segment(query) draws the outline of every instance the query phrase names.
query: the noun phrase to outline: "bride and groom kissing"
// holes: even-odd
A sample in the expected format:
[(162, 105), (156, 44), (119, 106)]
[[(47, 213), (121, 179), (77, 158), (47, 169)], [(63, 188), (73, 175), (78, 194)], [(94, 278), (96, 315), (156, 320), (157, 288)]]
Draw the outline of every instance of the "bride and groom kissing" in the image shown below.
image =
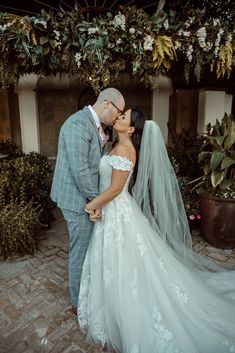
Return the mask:
[[(124, 113), (125, 101), (121, 93), (114, 88), (108, 88), (100, 92), (94, 105), (85, 107), (68, 118), (60, 130), (57, 158), (51, 192), (51, 197), (61, 209), (68, 226), (69, 236), (69, 280), (71, 301), (78, 314), (78, 323), (91, 343), (98, 343), (121, 353), (222, 353), (235, 351), (235, 275), (233, 271), (227, 271), (192, 250), (191, 237), (179, 188), (175, 174), (167, 154), (165, 143), (157, 123), (149, 120), (141, 110), (134, 108), (129, 109)], [(113, 126), (117, 135), (117, 141), (107, 154), (103, 154), (103, 144), (105, 137), (101, 128), (101, 124)]]

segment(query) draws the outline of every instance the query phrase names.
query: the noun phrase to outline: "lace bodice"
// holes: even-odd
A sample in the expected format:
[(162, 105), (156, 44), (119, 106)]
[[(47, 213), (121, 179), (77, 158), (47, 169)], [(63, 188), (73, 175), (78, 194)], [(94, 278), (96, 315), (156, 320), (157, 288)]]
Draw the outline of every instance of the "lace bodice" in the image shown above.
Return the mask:
[(107, 155), (109, 154), (102, 156), (100, 163), (99, 169), (100, 177), (100, 192), (102, 192), (107, 189), (110, 185), (111, 184), (112, 170), (113, 169), (125, 171), (131, 171), (131, 172), (124, 187), (123, 192), (127, 191), (131, 175), (132, 175), (133, 165), (132, 161), (124, 157), (117, 155)]

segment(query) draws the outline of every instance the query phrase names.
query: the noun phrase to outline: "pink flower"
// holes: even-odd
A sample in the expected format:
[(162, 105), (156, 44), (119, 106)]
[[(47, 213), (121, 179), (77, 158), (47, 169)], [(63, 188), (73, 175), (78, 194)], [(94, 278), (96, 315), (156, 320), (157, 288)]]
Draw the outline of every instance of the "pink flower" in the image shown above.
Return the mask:
[(201, 219), (201, 215), (198, 214), (197, 217), (198, 221), (199, 220)]
[(195, 216), (194, 215), (190, 215), (189, 218), (190, 220), (194, 220), (195, 218)]

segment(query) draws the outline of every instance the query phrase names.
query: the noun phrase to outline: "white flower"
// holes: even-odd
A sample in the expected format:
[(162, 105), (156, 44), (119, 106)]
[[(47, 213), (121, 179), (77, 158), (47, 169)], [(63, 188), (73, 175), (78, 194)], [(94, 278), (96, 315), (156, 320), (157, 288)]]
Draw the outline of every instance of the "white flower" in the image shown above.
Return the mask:
[(197, 37), (198, 37), (198, 41), (201, 48), (204, 48), (206, 45), (205, 41), (206, 39), (207, 34), (206, 29), (205, 27), (202, 27), (198, 29), (196, 33)]
[(0, 24), (0, 29), (3, 33), (8, 27), (11, 27), (12, 23), (8, 22), (7, 24), (1, 25)]
[(75, 55), (75, 59), (78, 69), (81, 65), (81, 62), (82, 54), (77, 52)]
[(92, 27), (88, 28), (88, 35), (93, 35), (91, 34), (99, 33), (99, 28), (97, 27)]
[(181, 37), (182, 35), (186, 37), (189, 37), (191, 33), (190, 31), (183, 31), (181, 28), (178, 32), (178, 33)]
[(47, 28), (47, 22), (41, 19), (34, 18), (34, 22), (35, 24), (39, 24), (43, 25), (44, 28)]
[(186, 28), (190, 27), (190, 26), (194, 21), (195, 17), (191, 17), (186, 21), (185, 26)]
[(4, 32), (6, 30), (7, 26), (5, 23), (4, 25), (0, 25), (0, 31)]
[(174, 46), (176, 50), (181, 47), (181, 42), (177, 41), (175, 41), (175, 45)]
[(166, 20), (165, 20), (163, 25), (166, 30), (169, 28), (169, 23), (167, 18)]
[(187, 50), (186, 55), (188, 59), (189, 62), (193, 61), (192, 60), (193, 46), (191, 45), (189, 45)]
[(122, 12), (118, 12), (118, 13), (114, 18), (114, 27), (116, 28), (120, 27), (123, 31), (125, 30), (126, 20), (124, 15), (122, 14), (120, 13)]
[(223, 35), (224, 31), (222, 28), (220, 28), (218, 33), (217, 34), (216, 40), (215, 43), (215, 49), (214, 54), (216, 58), (218, 55), (219, 48), (222, 35)]
[(214, 19), (213, 17), (213, 26), (216, 27), (218, 25), (220, 25), (220, 20), (218, 18)]
[(109, 42), (108, 44), (108, 48), (112, 48), (111, 49), (115, 47), (115, 45), (114, 44)]
[(59, 48), (60, 50), (61, 48), (62, 42), (59, 40), (55, 40), (55, 46)]
[(58, 42), (60, 39), (60, 32), (56, 30), (54, 30), (55, 36), (55, 38)]
[(129, 30), (130, 35), (131, 34), (134, 34), (135, 32), (135, 28), (131, 27)]
[(122, 43), (122, 39), (120, 38), (119, 37), (116, 41), (117, 46), (118, 45)]
[(213, 46), (213, 43), (209, 42), (206, 42), (205, 47), (204, 46), (203, 51), (208, 52), (210, 51)]
[(189, 31), (183, 31), (183, 36), (188, 37), (190, 36), (191, 32)]
[(143, 46), (145, 51), (149, 50), (153, 50), (153, 47), (154, 39), (151, 35), (147, 35), (144, 40)]

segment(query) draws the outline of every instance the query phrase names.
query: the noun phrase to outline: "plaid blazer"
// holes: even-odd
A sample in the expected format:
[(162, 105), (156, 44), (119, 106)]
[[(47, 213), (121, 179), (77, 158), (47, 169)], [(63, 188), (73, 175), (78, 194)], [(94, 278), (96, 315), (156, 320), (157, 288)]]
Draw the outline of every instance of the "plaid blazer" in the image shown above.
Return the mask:
[(51, 197), (61, 209), (65, 209), (80, 213), (84, 213), (84, 208), (87, 198), (93, 198), (99, 194), (99, 164), (102, 152), (102, 142), (96, 125), (93, 117), (88, 107), (84, 107), (83, 109), (70, 116), (64, 123), (61, 128), (59, 136), (58, 151), (51, 191)]

